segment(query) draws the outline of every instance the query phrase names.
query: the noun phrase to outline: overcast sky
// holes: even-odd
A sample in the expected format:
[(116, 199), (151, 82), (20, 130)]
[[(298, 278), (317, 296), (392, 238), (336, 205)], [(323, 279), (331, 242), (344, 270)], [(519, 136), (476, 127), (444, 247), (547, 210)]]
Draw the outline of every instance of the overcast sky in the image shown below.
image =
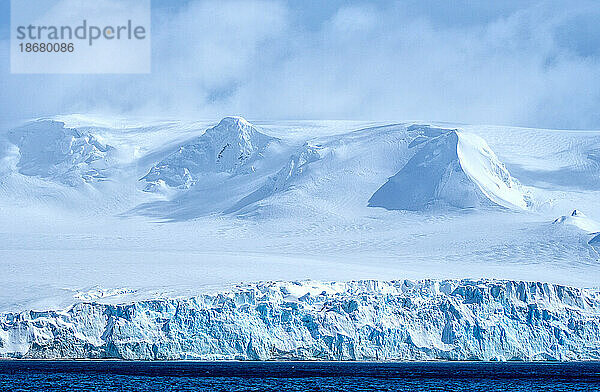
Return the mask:
[(1, 0), (0, 21), (0, 103), (5, 118), (19, 118), (70, 112), (178, 117), (217, 118), (232, 113), (252, 119), (354, 119), (403, 121), (414, 120), (516, 125), (555, 128), (600, 128), (600, 8), (596, 1), (426, 1), (422, 0), (358, 2), (330, 0), (262, 1), (182, 1), (152, 0), (152, 73), (148, 75), (10, 75), (9, 70), (9, 1)]

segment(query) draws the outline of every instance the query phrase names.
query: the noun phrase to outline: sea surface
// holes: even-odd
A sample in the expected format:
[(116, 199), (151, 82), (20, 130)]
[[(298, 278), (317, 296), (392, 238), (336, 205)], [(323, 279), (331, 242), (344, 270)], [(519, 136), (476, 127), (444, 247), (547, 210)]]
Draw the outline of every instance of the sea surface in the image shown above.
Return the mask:
[(113, 361), (37, 361), (14, 360), (0, 362), (0, 391), (238, 391), (475, 391), (600, 391), (600, 362), (554, 363), (535, 363), (513, 362), (509, 363), (467, 362), (411, 362), (389, 363), (351, 362), (205, 362), (187, 361), (165, 362)]

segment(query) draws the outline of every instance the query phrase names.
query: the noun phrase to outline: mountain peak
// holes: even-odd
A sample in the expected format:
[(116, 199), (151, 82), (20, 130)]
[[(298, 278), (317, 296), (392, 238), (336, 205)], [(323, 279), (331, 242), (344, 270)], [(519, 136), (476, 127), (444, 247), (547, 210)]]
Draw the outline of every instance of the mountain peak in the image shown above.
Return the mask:
[(155, 165), (143, 179), (150, 183), (148, 190), (154, 189), (157, 182), (162, 181), (168, 186), (188, 188), (196, 182), (201, 175), (209, 173), (227, 173), (232, 175), (238, 173), (244, 166), (252, 171), (252, 163), (261, 157), (268, 144), (279, 139), (268, 136), (262, 133), (253, 125), (241, 117), (224, 117), (217, 125), (206, 130), (204, 134), (180, 146), (177, 150)]
[(228, 116), (221, 119), (221, 120), (216, 127), (220, 127), (219, 128), (223, 127), (236, 126), (240, 127), (244, 126), (248, 127), (252, 127), (253, 125), (241, 116)]
[(274, 139), (262, 133), (252, 124), (241, 117), (231, 116), (224, 118), (215, 126), (207, 130), (205, 134), (205, 138), (210, 138), (214, 144), (219, 145), (226, 149), (233, 145), (237, 145), (243, 155), (246, 155), (257, 146), (263, 145)]
[(507, 207), (527, 208), (529, 202), (528, 197), (522, 191), (520, 184), (515, 180), (489, 147), (485, 141), (479, 137), (456, 130), (448, 130), (441, 135), (427, 140), (401, 170), (376, 191), (369, 201), (369, 206), (397, 210), (422, 210), (433, 204), (441, 204), (461, 208), (470, 208), (486, 205), (491, 206), (496, 205)]

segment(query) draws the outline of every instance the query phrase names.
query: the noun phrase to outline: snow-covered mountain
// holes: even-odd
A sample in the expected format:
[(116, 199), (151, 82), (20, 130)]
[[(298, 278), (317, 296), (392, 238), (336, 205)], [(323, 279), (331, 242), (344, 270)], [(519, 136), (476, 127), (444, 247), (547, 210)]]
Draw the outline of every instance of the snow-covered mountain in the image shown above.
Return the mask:
[(49, 120), (42, 120), (29, 123), (8, 132), (6, 139), (16, 147), (17, 160), (16, 165), (20, 173), (27, 176), (36, 176), (55, 180), (73, 186), (87, 182), (102, 181), (105, 177), (104, 173), (110, 166), (109, 156), (112, 147), (101, 142), (95, 135), (72, 128), (65, 127), (65, 123)]
[(242, 171), (255, 171), (253, 164), (262, 157), (269, 144), (278, 140), (262, 133), (255, 127), (241, 117), (226, 117), (220, 121), (218, 125), (209, 129), (202, 135), (182, 145), (174, 152), (153, 166), (143, 179), (151, 185), (145, 189), (152, 190), (164, 184), (170, 187), (176, 187), (189, 188), (204, 175), (210, 173), (225, 173), (232, 175)]
[[(279, 344), (276, 337), (259, 328), (252, 332), (252, 348), (257, 354), (247, 354), (250, 325), (266, 307), (282, 312), (290, 306), (259, 284), (250, 285), (255, 301), (250, 318), (242, 317), (242, 308), (219, 308), (225, 299), (245, 296), (236, 291), (224, 297), (211, 295), (240, 282), (293, 281), (304, 279), (339, 282), (363, 279), (388, 280), (393, 278), (459, 280), (464, 278), (536, 281), (553, 287), (557, 294), (598, 286), (600, 280), (600, 131), (564, 131), (459, 124), (345, 122), (345, 121), (281, 121), (252, 123), (232, 116), (218, 122), (60, 116), (16, 124), (0, 132), (0, 312), (4, 313), (0, 351), (8, 355), (46, 356), (55, 351), (60, 332), (69, 356), (176, 357), (189, 348), (190, 356), (204, 357), (206, 345), (224, 357), (271, 357), (260, 350), (310, 347), (303, 355), (298, 350), (286, 357), (335, 357), (339, 346), (329, 345), (331, 332), (308, 339), (311, 331), (300, 318), (287, 326), (301, 332)], [(466, 339), (438, 346), (437, 323), (421, 324), (428, 341), (411, 344), (402, 337), (378, 345), (385, 358), (591, 358), (594, 351), (570, 327), (589, 317), (596, 321), (596, 304), (577, 308), (577, 317), (563, 300), (540, 300), (570, 335), (569, 343), (547, 346), (551, 322), (535, 330), (543, 341), (529, 343), (498, 337), (496, 329), (487, 349), (475, 349), (476, 319), (481, 327), (484, 313), (462, 313), (456, 334)], [(109, 318), (128, 308), (145, 314), (152, 305), (161, 309), (157, 318), (168, 319), (172, 304), (180, 304), (182, 309), (195, 313), (199, 294), (219, 311), (247, 323), (227, 331), (244, 344), (214, 348), (210, 342), (184, 348), (202, 328), (222, 328), (193, 317), (194, 331), (184, 331), (185, 340), (168, 337), (169, 347), (147, 354), (140, 336), (154, 336), (159, 333), (155, 321), (142, 325), (125, 317)], [(372, 358), (360, 326), (378, 306), (392, 314), (398, 302), (382, 302), (392, 283), (366, 293), (365, 312), (350, 324), (324, 321), (315, 328), (340, 331), (348, 326), (356, 358)], [(446, 306), (425, 296), (394, 294), (417, 307)], [(329, 294), (327, 301), (363, 301), (349, 282), (346, 293)], [(512, 298), (482, 302), (479, 309), (528, 302)], [(505, 331), (523, 333), (531, 326), (510, 324), (510, 316), (496, 320), (507, 325)], [(446, 299), (465, 312), (470, 303), (448, 293)], [(125, 323), (126, 337), (111, 335), (113, 322)], [(307, 307), (297, 317), (316, 317), (318, 310)], [(272, 284), (278, 290), (296, 287), (292, 284)], [(37, 351), (33, 335), (46, 343)], [(397, 317), (410, 319), (404, 308)], [(434, 317), (449, 317), (450, 309)]]
[(291, 282), (270, 282), (242, 285), (230, 291), (190, 298), (159, 299), (123, 305), (107, 305), (91, 302), (77, 304), (65, 311), (7, 313), (0, 316), (0, 357), (23, 358), (78, 358), (252, 360), (425, 360), (438, 359), (463, 360), (600, 360), (600, 292), (548, 284), (517, 281), (474, 280), (359, 281), (344, 283)]
[(448, 205), (461, 208), (468, 208), (493, 205), (525, 209), (530, 206), (531, 202), (519, 183), (514, 179), (482, 138), (474, 135), (451, 130), (424, 143), (418, 151), (400, 171), (386, 182), (369, 200), (370, 206), (402, 210), (422, 210), (430, 206), (442, 203)]

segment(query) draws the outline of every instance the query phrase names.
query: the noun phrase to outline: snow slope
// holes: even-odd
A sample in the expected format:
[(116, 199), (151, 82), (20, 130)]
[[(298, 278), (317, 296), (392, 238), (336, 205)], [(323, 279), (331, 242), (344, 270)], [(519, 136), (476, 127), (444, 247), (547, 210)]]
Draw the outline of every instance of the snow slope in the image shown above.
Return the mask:
[[(563, 223), (551, 223), (568, 211), (585, 211), (588, 222), (600, 222), (600, 132), (528, 129), (479, 125), (326, 121), (249, 122), (237, 117), (219, 121), (95, 118), (72, 114), (14, 124), (0, 133), (0, 312), (63, 309), (90, 298), (105, 305), (178, 297), (192, 297), (246, 281), (314, 279), (325, 281), (346, 281), (360, 279), (438, 279), (489, 278), (536, 281), (580, 287), (597, 287), (600, 277), (597, 238), (580, 224), (584, 218), (567, 215)], [(373, 207), (380, 194), (385, 208)]]
[(268, 177), (264, 185), (255, 191), (244, 197), (232, 206), (223, 212), (227, 214), (236, 212), (248, 206), (250, 206), (279, 192), (283, 192), (289, 189), (296, 178), (301, 176), (308, 169), (310, 164), (317, 161), (322, 158), (320, 150), (323, 149), (319, 146), (313, 146), (307, 143), (298, 152), (293, 155), (283, 168), (278, 171), (275, 175)]
[[(243, 198), (224, 212), (229, 213), (236, 212), (247, 213), (258, 209), (266, 213), (290, 216), (297, 213), (306, 214), (308, 210), (313, 215), (320, 217), (328, 215), (340, 208), (348, 210), (365, 207), (371, 190), (382, 183), (387, 172), (405, 164), (423, 141), (449, 130), (427, 126), (393, 124), (362, 129), (342, 135), (316, 138), (307, 141), (293, 152), (287, 163), (265, 181), (261, 187)], [(296, 208), (304, 211), (295, 212)]]
[(160, 299), (120, 305), (105, 305), (93, 302), (80, 303), (65, 311), (7, 313), (0, 316), (0, 357), (25, 358), (82, 358), (244, 360), (423, 360), (440, 359), (465, 360), (600, 360), (600, 295), (598, 291), (522, 281), (469, 280), (417, 281), (357, 281), (344, 283), (292, 282), (267, 282), (241, 285), (230, 291), (188, 298)]

